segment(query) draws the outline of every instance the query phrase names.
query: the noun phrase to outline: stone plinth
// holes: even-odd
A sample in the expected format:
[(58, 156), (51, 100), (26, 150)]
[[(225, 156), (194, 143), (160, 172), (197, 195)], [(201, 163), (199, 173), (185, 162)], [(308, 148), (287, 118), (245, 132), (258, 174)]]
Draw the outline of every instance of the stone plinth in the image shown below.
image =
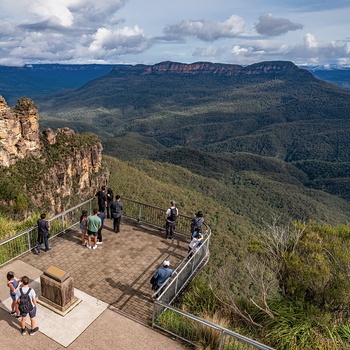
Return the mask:
[(67, 313), (81, 301), (74, 296), (74, 289), (73, 278), (66, 272), (54, 266), (50, 266), (40, 277), (41, 285), (41, 295), (38, 299), (38, 302), (43, 305), (63, 316)]

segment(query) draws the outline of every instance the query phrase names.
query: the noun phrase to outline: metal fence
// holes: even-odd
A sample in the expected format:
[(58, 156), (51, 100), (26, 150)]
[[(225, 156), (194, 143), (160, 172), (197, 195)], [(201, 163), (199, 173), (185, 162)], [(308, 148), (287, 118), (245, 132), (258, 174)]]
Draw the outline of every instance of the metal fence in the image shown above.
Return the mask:
[(195, 346), (200, 345), (202, 349), (219, 350), (251, 350), (255, 349), (268, 350), (274, 350), (274, 349), (235, 332), (229, 330), (218, 325), (176, 308), (157, 299), (154, 303), (154, 312), (159, 315), (156, 320), (153, 326), (158, 328), (191, 344)]
[[(0, 266), (24, 254), (37, 246), (38, 238), (38, 231), (36, 225), (18, 234), (0, 242)], [(122, 198), (123, 204), (123, 215), (130, 218), (158, 227), (164, 227), (165, 221), (165, 210), (159, 207), (146, 204), (126, 198)], [(96, 206), (95, 197), (84, 202), (49, 219), (50, 225), (50, 239), (78, 224), (82, 210), (87, 210), (91, 215), (92, 209)], [(189, 235), (190, 221), (191, 217), (183, 215), (178, 216), (176, 228), (176, 233), (180, 234)]]
[(158, 328), (191, 344), (197, 346), (200, 344), (202, 348), (216, 350), (248, 350), (252, 349), (273, 350), (272, 348), (220, 326), (183, 311), (171, 305), (179, 295), (193, 278), (197, 272), (207, 261), (209, 257), (209, 247), (211, 232), (208, 226), (207, 231), (202, 245), (192, 257), (188, 256), (177, 266), (173, 273), (173, 277), (164, 283), (154, 295), (158, 295), (154, 302), (152, 321), (152, 327)]
[[(164, 228), (165, 224), (165, 209), (159, 207), (146, 204), (126, 198), (122, 198), (123, 206), (123, 215), (130, 218), (137, 220), (137, 221), (146, 223), (157, 227)], [(176, 223), (175, 232), (181, 234), (189, 236), (190, 229), (191, 217), (185, 215), (179, 214)]]
[[(38, 238), (38, 230), (36, 225), (16, 235), (5, 240), (0, 243), (0, 266), (24, 254), (37, 246)], [(70, 228), (78, 224), (81, 213), (84, 209), (91, 213), (92, 198), (76, 206), (53, 217), (47, 220), (50, 222), (50, 239)]]

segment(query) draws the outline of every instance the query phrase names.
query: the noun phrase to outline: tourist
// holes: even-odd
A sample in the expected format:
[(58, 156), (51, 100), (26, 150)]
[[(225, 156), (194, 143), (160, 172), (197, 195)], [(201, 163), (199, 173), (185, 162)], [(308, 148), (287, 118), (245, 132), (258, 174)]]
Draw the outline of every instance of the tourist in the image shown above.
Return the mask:
[(98, 211), (102, 212), (106, 212), (105, 211), (107, 204), (107, 195), (105, 191), (106, 187), (102, 185), (101, 190), (99, 190), (95, 195), (96, 199), (97, 197), (98, 203)]
[[(98, 231), (101, 226), (101, 219), (97, 216), (99, 211), (95, 208), (93, 211), (93, 215), (88, 216), (87, 221), (87, 226), (88, 242), (86, 246), (89, 249), (96, 249), (97, 247), (97, 237)], [(92, 236), (93, 238), (93, 246), (92, 243)]]
[(166, 224), (166, 239), (174, 239), (174, 234), (176, 222), (176, 220), (178, 216), (179, 215), (178, 210), (175, 206), (176, 204), (174, 200), (171, 200), (170, 203), (171, 207), (167, 209), (165, 216)]
[(200, 232), (195, 232), (195, 235), (191, 241), (188, 248), (188, 259), (192, 257), (196, 252), (202, 244), (203, 236)]
[(41, 245), (44, 243), (46, 252), (50, 251), (51, 249), (48, 242), (49, 238), (49, 234), (50, 226), (49, 222), (46, 219), (46, 214), (42, 213), (39, 220), (37, 221), (38, 231), (38, 237), (37, 254), (40, 254)]
[(111, 202), (110, 206), (111, 214), (113, 218), (113, 220), (114, 232), (119, 233), (120, 231), (120, 226), (123, 208), (123, 205), (121, 201), (119, 200), (121, 199), (119, 195), (116, 195), (115, 200), (116, 201)]
[(107, 217), (108, 219), (112, 218), (112, 217), (110, 209), (110, 205), (112, 202), (114, 198), (113, 190), (110, 188), (108, 188), (107, 193)]
[(193, 235), (195, 231), (198, 232), (202, 232), (202, 226), (204, 222), (203, 214), (202, 211), (198, 211), (195, 215), (191, 220), (191, 230), (192, 238), (194, 237)]
[(19, 283), (21, 282), (21, 279), (17, 279), (15, 276), (14, 272), (10, 271), (7, 274), (7, 286), (9, 287), (10, 291), (10, 296), (12, 300), (11, 306), (11, 310), (10, 315), (15, 315), (17, 319), (18, 318), (20, 317), (20, 313), (18, 308), (18, 304), (16, 300), (16, 293), (19, 287)]
[(161, 290), (159, 290), (155, 297), (158, 297), (164, 290), (167, 284), (168, 279), (172, 276), (173, 270), (169, 268), (170, 264), (170, 261), (166, 259), (163, 263), (163, 267), (157, 269), (153, 277), (157, 282), (156, 284), (157, 286), (157, 290), (162, 286)]
[(98, 212), (97, 216), (101, 219), (101, 225), (99, 229), (98, 228), (97, 240), (97, 244), (101, 244), (103, 243), (102, 240), (102, 230), (104, 223), (105, 217), (105, 213), (103, 212)]
[(87, 226), (87, 210), (83, 210), (81, 215), (80, 217), (80, 221), (81, 239), (81, 243), (84, 247), (86, 243), (85, 241)]
[[(29, 313), (31, 324), (31, 330), (30, 335), (34, 335), (39, 329), (38, 327), (35, 327), (35, 318), (37, 309), (36, 296), (34, 289), (28, 286), (29, 282), (29, 278), (27, 276), (23, 276), (21, 279), (23, 285), (17, 290), (16, 295), (16, 301), (18, 302), (18, 306), (20, 313), (21, 318), (22, 316), (21, 325), (21, 334), (24, 335), (27, 333), (26, 328), (26, 318)], [(28, 303), (24, 301), (27, 295), (29, 298)]]

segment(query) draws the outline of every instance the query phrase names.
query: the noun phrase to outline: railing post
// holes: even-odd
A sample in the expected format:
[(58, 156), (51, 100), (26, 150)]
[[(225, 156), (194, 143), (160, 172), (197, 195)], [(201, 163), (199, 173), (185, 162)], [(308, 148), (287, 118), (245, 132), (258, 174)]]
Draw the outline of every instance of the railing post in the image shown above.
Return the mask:
[(63, 213), (62, 218), (62, 233), (64, 230), (64, 225), (65, 217)]
[(139, 207), (139, 213), (137, 221), (140, 222), (142, 217), (142, 204), (140, 204)]
[(30, 230), (29, 232), (28, 230), (27, 235), (28, 249), (31, 250), (30, 234)]
[(219, 347), (218, 350), (221, 350), (222, 348), (224, 337), (224, 330), (221, 330), (220, 341)]

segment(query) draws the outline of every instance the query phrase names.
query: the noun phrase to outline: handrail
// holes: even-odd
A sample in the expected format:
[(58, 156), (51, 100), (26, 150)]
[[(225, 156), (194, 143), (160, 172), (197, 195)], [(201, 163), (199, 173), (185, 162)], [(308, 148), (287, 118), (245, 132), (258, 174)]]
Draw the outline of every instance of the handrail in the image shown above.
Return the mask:
[[(221, 337), (225, 336), (229, 336), (234, 338), (244, 343), (254, 347), (260, 350), (275, 350), (275, 349), (240, 334), (204, 319), (194, 315), (158, 300), (157, 299), (154, 303), (162, 308), (166, 310), (170, 310), (193, 321), (198, 324), (219, 331), (221, 335)], [(218, 350), (223, 349), (224, 341), (220, 338)], [(167, 330), (157, 325), (157, 327), (168, 332)], [(170, 333), (176, 336), (176, 333)], [(187, 339), (181, 338), (185, 341)], [(195, 343), (191, 342), (192, 344), (196, 345)]]

